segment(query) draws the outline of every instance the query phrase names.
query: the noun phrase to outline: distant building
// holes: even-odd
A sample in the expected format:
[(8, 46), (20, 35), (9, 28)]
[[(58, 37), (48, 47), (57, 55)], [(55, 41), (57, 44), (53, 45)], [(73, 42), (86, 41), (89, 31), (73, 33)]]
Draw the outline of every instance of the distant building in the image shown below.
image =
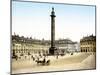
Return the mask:
[(78, 48), (77, 45), (78, 47), (78, 43), (76, 42), (74, 42), (68, 39), (58, 39), (60, 40), (56, 40), (55, 43), (56, 47), (60, 50), (63, 50), (65, 54), (66, 53), (77, 52)]
[(83, 37), (80, 41), (80, 46), (81, 52), (96, 52), (96, 36), (90, 35), (91, 36)]
[[(49, 43), (43, 40), (32, 39), (31, 36), (29, 39), (27, 36), (27, 38), (23, 36), (16, 35), (12, 35), (12, 54), (14, 52), (16, 54), (26, 54), (37, 53), (35, 54), (40, 53), (46, 52), (47, 48), (48, 45)], [(45, 45), (46, 47), (44, 47)], [(46, 43), (45, 44), (45, 42), (46, 42)], [(47, 46), (46, 46), (46, 45), (47, 45)]]
[[(42, 39), (43, 40), (33, 39), (31, 36), (30, 38), (22, 36), (16, 35), (12, 35), (12, 53), (15, 54), (34, 54), (43, 53), (44, 54), (50, 52), (48, 51), (51, 43), (50, 40), (46, 40)], [(64, 53), (77, 52), (78, 50), (78, 43), (76, 42), (74, 42), (68, 39), (58, 39), (60, 40), (55, 40), (55, 46), (60, 50), (58, 51), (63, 51)]]

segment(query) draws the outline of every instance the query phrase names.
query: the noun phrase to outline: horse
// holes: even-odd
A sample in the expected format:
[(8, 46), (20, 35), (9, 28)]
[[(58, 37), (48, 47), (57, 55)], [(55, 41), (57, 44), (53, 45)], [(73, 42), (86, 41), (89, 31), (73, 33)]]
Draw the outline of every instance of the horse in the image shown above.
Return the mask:
[(36, 64), (48, 65), (50, 64), (50, 60), (47, 60), (47, 62), (44, 58), (43, 61), (39, 60), (34, 61), (38, 63)]
[(49, 65), (50, 64), (50, 60), (47, 60), (46, 64)]
[(38, 63), (36, 64), (44, 64), (46, 62), (39, 60), (34, 61)]

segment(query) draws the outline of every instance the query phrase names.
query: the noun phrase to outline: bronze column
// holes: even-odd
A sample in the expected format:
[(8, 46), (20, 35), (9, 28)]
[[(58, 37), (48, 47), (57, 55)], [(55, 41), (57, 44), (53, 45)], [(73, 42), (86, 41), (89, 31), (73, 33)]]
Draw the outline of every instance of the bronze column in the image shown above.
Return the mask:
[(51, 47), (49, 49), (49, 54), (54, 55), (56, 53), (54, 53), (56, 49), (55, 44), (55, 16), (56, 18), (55, 14), (54, 9), (53, 7), (52, 10), (50, 17), (51, 15)]

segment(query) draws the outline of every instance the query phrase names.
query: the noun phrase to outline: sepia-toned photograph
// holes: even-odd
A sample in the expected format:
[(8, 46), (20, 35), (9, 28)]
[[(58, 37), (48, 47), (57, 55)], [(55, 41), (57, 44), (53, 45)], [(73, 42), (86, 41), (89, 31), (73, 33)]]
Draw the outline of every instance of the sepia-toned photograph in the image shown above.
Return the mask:
[(50, 72), (69, 71), (91, 70), (95, 70), (96, 68), (96, 6), (94, 5), (71, 4), (65, 3), (55, 3), (30, 1), (12, 0), (11, 9), (11, 74), (20, 74), (37, 73)]

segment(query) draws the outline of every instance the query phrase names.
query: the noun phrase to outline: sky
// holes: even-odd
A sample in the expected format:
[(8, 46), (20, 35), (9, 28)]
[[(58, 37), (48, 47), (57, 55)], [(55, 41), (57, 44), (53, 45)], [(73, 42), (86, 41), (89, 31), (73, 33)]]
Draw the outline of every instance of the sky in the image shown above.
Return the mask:
[(17, 34), (20, 36), (30, 37), (38, 39), (43, 39), (50, 40), (51, 38), (51, 19), (50, 14), (51, 16), (52, 7), (54, 7), (55, 15), (56, 15), (55, 20), (55, 39), (65, 39), (67, 38), (72, 40), (73, 41), (80, 41), (81, 38), (85, 36), (88, 36), (92, 34), (95, 35), (95, 6), (76, 5), (68, 4), (58, 4), (44, 3), (28, 2), (26, 2), (12, 1), (12, 35)]

